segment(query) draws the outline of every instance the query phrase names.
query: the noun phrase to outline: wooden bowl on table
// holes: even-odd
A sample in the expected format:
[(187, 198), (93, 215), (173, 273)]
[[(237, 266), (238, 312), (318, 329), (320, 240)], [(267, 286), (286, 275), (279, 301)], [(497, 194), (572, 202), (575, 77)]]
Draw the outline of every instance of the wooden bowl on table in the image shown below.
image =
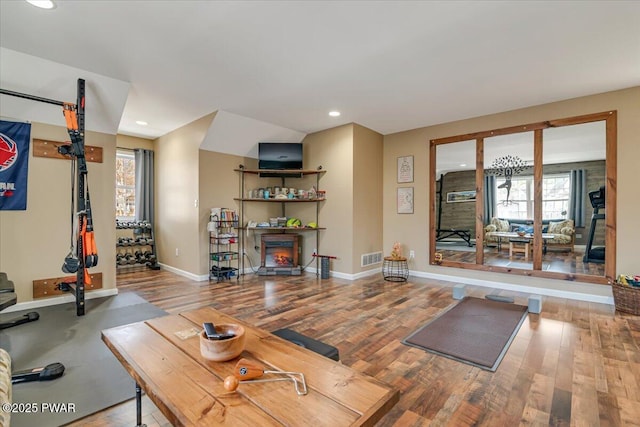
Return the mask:
[(244, 349), (245, 343), (245, 330), (241, 325), (233, 324), (220, 324), (215, 326), (216, 333), (221, 334), (233, 334), (235, 337), (220, 340), (210, 339), (206, 336), (205, 331), (200, 332), (200, 348), (201, 354), (205, 359), (218, 362), (227, 361), (238, 357)]

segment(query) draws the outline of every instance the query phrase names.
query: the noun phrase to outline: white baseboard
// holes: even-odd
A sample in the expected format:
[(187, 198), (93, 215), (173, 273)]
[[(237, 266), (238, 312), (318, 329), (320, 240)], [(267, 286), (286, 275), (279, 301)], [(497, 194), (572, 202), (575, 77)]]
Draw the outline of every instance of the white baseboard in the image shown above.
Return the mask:
[(411, 276), (472, 285), (495, 289), (512, 290), (512, 291), (557, 297), (575, 300), (614, 305), (613, 296), (598, 295), (580, 292), (576, 292), (553, 289), (500, 282), (489, 280), (482, 280), (455, 276), (448, 274), (439, 274), (416, 271), (410, 271)]
[[(33, 309), (72, 302), (75, 302), (75, 296), (71, 294), (69, 294), (56, 297), (52, 297), (40, 300), (35, 300), (18, 303), (2, 311), (3, 314), (8, 313), (25, 310)], [(91, 291), (85, 293), (85, 301), (88, 300), (103, 297), (117, 295), (118, 293), (117, 287), (110, 289), (106, 289)]]
[[(598, 295), (581, 292), (575, 292), (539, 287), (500, 282), (489, 280), (485, 280), (454, 276), (449, 274), (439, 274), (410, 270), (410, 276), (446, 281), (456, 283), (460, 283), (478, 286), (495, 289), (512, 290), (512, 291), (570, 299), (575, 300), (614, 305), (614, 301), (612, 296)], [(350, 280), (355, 280), (381, 273), (380, 269), (372, 269), (360, 273), (352, 274), (331, 271), (330, 276)], [(307, 268), (305, 271), (316, 272), (315, 268)]]
[[(599, 295), (581, 292), (567, 291), (562, 290), (508, 283), (491, 280), (485, 280), (454, 276), (450, 274), (439, 274), (420, 271), (410, 270), (410, 276), (472, 285), (495, 289), (500, 289), (533, 294), (550, 296), (575, 300), (614, 305), (613, 296)], [(368, 270), (353, 274), (334, 271), (330, 271), (330, 276), (351, 281), (382, 273), (379, 268), (375, 268)], [(195, 281), (205, 281), (209, 280), (208, 275), (197, 275), (163, 264), (159, 264), (162, 268)], [(310, 267), (306, 267), (305, 272), (313, 273), (317, 272), (316, 268)], [(249, 268), (245, 268), (243, 274), (256, 274)], [(74, 301), (72, 297), (70, 301)], [(9, 312), (8, 308), (5, 312)]]
[(208, 274), (204, 275), (197, 275), (180, 269), (161, 263), (157, 263), (161, 268), (190, 279), (196, 281), (208, 281), (209, 279)]
[[(352, 274), (339, 272), (337, 271), (330, 271), (330, 277), (340, 278), (347, 280), (355, 280), (366, 277), (376, 274), (381, 273), (380, 269), (378, 268)], [(315, 273), (319, 271), (315, 268), (311, 267), (306, 267), (305, 272)]]

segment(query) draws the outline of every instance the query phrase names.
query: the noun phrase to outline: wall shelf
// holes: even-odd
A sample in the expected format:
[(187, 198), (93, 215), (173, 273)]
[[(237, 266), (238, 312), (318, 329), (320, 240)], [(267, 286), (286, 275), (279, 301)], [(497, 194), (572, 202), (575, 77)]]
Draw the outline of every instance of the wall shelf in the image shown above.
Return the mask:
[[(286, 217), (285, 206), (300, 203), (315, 203), (316, 205), (314, 222), (318, 225), (320, 203), (325, 201), (326, 197), (300, 198), (271, 198), (267, 199), (261, 198), (247, 198), (242, 196), (246, 194), (245, 183), (245, 174), (257, 175), (261, 178), (281, 178), (283, 188), (287, 188), (285, 181), (291, 179), (300, 179), (305, 176), (316, 175), (315, 189), (320, 192), (319, 183), (320, 176), (326, 172), (320, 167), (315, 170), (282, 170), (260, 169), (245, 169), (241, 164), (239, 168), (234, 170), (240, 174), (240, 197), (233, 199), (240, 204), (240, 222), (238, 230), (247, 230), (247, 233), (239, 233), (239, 252), (244, 255), (246, 245), (245, 240), (247, 237), (248, 232), (263, 231), (268, 232), (277, 232), (281, 233), (290, 231), (295, 232), (304, 232), (315, 231), (315, 237), (314, 248), (319, 252), (319, 231), (327, 229), (322, 227), (245, 227), (245, 203), (280, 203), (282, 206), (282, 216)], [(244, 272), (244, 256), (239, 263), (239, 268), (242, 275)], [(316, 257), (316, 275), (319, 275), (319, 259)]]
[(277, 231), (307, 231), (326, 230), (326, 228), (320, 227), (239, 227), (238, 230), (245, 230), (256, 231), (260, 230)]
[(290, 175), (316, 175), (325, 173), (326, 171), (322, 170), (321, 168), (316, 170), (296, 169), (289, 169), (285, 170), (275, 169), (252, 169), (238, 168), (233, 171), (249, 174), (259, 175), (262, 174), (271, 174), (280, 175), (284, 177), (293, 177)]
[(274, 198), (267, 199), (255, 198), (234, 198), (235, 201), (248, 202), (254, 202), (277, 203), (307, 203), (311, 202), (315, 203), (324, 201), (326, 199), (317, 199), (319, 198), (311, 199), (286, 199), (282, 198), (278, 199)]

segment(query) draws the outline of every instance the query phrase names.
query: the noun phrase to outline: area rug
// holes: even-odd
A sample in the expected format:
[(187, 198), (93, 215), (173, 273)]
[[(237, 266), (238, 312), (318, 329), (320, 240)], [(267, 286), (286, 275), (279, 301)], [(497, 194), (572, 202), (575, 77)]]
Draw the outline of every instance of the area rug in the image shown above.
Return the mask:
[[(12, 413), (11, 427), (60, 426), (134, 397), (136, 384), (101, 339), (101, 330), (165, 315), (164, 311), (150, 304), (134, 293), (124, 293), (117, 296), (86, 300), (86, 315), (77, 317), (75, 303), (70, 303), (36, 309), (40, 316), (40, 320), (0, 331), (0, 346), (9, 352), (12, 358), (13, 371), (28, 369), (56, 362), (62, 363), (66, 368), (63, 377), (51, 381), (13, 384), (13, 402), (28, 404), (39, 410), (34, 413)], [(0, 315), (1, 321), (21, 316), (23, 311)], [(52, 410), (67, 410), (52, 414)], [(58, 403), (63, 403), (68, 405), (53, 406)], [(132, 416), (132, 424), (135, 419), (135, 412)]]
[(491, 371), (495, 371), (527, 315), (527, 307), (519, 305), (476, 298), (466, 297), (457, 304), (423, 326), (402, 341), (406, 345), (412, 346)]

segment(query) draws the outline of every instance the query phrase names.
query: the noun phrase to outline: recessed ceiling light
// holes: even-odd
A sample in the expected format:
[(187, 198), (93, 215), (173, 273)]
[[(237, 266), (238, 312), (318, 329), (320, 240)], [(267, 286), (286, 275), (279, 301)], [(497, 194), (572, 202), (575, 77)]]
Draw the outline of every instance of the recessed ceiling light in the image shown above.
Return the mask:
[(337, 117), (341, 115), (342, 114), (338, 111), (333, 111), (329, 112), (329, 114), (331, 117)]
[(44, 9), (51, 9), (55, 8), (55, 3), (51, 0), (26, 0), (27, 2), (36, 7)]
[(137, 122), (136, 120), (136, 124), (143, 126), (147, 126), (149, 124), (145, 121), (138, 120)]
[(464, 163), (463, 163), (459, 165), (461, 166), (459, 167), (465, 167), (468, 165)]

